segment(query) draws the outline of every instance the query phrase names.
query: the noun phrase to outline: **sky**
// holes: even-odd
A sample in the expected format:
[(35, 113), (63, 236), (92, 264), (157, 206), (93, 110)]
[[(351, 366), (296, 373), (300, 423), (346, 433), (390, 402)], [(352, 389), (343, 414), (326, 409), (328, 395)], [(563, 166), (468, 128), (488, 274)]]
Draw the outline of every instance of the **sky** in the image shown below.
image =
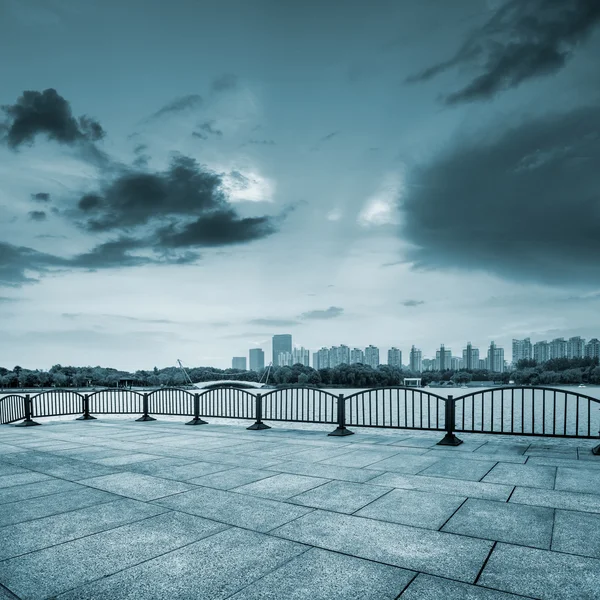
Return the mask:
[(405, 364), (413, 343), (429, 358), (442, 343), (459, 357), (468, 340), (483, 350), (494, 340), (509, 356), (512, 338), (600, 337), (600, 2), (585, 0), (170, 0), (0, 0), (0, 365), (47, 369), (54, 364), (99, 365), (131, 370), (176, 365), (230, 367), (232, 358), (260, 346), (271, 361), (271, 335), (291, 332), (294, 344), (315, 350), (325, 345), (379, 346), (383, 363), (389, 346), (401, 348)]

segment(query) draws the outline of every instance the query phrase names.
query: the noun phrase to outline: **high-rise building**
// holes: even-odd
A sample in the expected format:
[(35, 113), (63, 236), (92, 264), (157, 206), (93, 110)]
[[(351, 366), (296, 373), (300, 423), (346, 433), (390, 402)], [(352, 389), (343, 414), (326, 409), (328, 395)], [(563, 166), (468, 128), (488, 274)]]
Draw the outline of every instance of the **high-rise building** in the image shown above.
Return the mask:
[(558, 359), (567, 357), (567, 341), (563, 338), (556, 338), (550, 342), (550, 359)]
[(335, 346), (331, 347), (330, 352), (330, 367), (334, 368), (342, 364), (350, 364), (350, 349), (344, 345), (339, 346)]
[(318, 352), (314, 352), (313, 354), (312, 352), (312, 363), (313, 369), (317, 370), (322, 367), (319, 366), (319, 356)]
[(439, 371), (443, 371), (451, 369), (451, 362), (452, 354), (450, 349), (446, 349), (443, 343), (438, 351), (436, 351), (435, 366), (435, 370)]
[(292, 352), (280, 352), (278, 356), (278, 366), (291, 366), (294, 364)]
[(316, 366), (314, 361), (312, 366), (316, 369), (323, 369), (330, 368), (330, 349), (323, 347), (316, 353), (317, 357)]
[(466, 347), (463, 351), (462, 368), (468, 370), (474, 370), (479, 369), (479, 349), (472, 346), (471, 342), (468, 342)]
[(379, 348), (372, 346), (374, 345), (369, 345), (365, 350), (365, 363), (375, 369), (379, 366), (380, 362), (379, 357)]
[(294, 348), (292, 354), (292, 360), (293, 364), (301, 364), (305, 366), (309, 366), (309, 358), (310, 354), (308, 350), (303, 347), (298, 348)]
[(550, 344), (546, 341), (539, 341), (534, 344), (533, 349), (533, 355), (534, 359), (538, 364), (542, 364), (550, 359)]
[(585, 347), (585, 357), (590, 358), (595, 358), (600, 359), (600, 341), (596, 338), (591, 338)]
[(249, 350), (249, 363), (251, 371), (261, 371), (264, 367), (264, 351), (259, 348), (255, 348)]
[(512, 362), (515, 366), (519, 360), (529, 360), (533, 358), (532, 350), (532, 346), (530, 338), (526, 338), (522, 340), (512, 339)]
[(402, 369), (402, 353), (397, 347), (393, 347), (388, 350), (388, 365), (397, 367)]
[(410, 352), (409, 367), (412, 372), (420, 372), (424, 370), (423, 365), (422, 354), (422, 350), (418, 349), (413, 345)]
[(504, 349), (496, 346), (494, 342), (492, 341), (488, 350), (487, 362), (488, 370), (492, 372), (499, 373), (504, 373)]
[(451, 366), (451, 370), (456, 371), (460, 370), (462, 367), (462, 359), (459, 357), (451, 357), (451, 361), (450, 362)]
[(273, 336), (272, 341), (272, 347), (273, 365), (274, 367), (281, 366), (279, 362), (279, 354), (289, 352), (291, 355), (292, 349), (292, 338), (291, 334), (279, 334)]
[(433, 371), (435, 367), (435, 360), (431, 359), (422, 359), (422, 370), (423, 372), (428, 371)]
[(585, 356), (585, 340), (579, 336), (569, 338), (567, 345), (567, 358), (581, 358)]
[(481, 370), (488, 370), (488, 363), (487, 359), (481, 359), (480, 357), (478, 364), (478, 369)]
[(233, 357), (232, 362), (232, 368), (235, 369), (242, 370), (246, 370), (246, 357)]
[(350, 351), (350, 364), (355, 364), (359, 363), (364, 364), (365, 360), (364, 352), (363, 350), (358, 348), (355, 348)]

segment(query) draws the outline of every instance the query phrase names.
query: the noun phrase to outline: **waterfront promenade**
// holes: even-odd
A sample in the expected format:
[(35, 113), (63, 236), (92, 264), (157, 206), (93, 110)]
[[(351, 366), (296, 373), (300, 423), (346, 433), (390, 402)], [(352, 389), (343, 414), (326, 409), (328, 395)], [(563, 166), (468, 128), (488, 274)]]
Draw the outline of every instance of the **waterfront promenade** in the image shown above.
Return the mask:
[(439, 432), (355, 429), (353, 437), (326, 437), (330, 427), (277, 424), (270, 430), (246, 431), (247, 422), (184, 427), (183, 420), (144, 422), (109, 417), (93, 421), (41, 420), (43, 427), (0, 426), (0, 598), (123, 599), (300, 599), (505, 600), (521, 598), (562, 599), (600, 599), (600, 457), (590, 453), (599, 440), (460, 434), (465, 443), (457, 447), (436, 446)]

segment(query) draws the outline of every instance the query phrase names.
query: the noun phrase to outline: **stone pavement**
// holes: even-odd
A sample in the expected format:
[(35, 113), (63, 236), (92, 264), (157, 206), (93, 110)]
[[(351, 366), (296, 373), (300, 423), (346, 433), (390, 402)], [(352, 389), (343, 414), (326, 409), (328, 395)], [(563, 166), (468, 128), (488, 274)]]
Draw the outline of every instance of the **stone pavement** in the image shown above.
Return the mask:
[(520, 598), (563, 599), (600, 599), (600, 459), (590, 452), (597, 441), (464, 434), (464, 444), (455, 448), (435, 446), (441, 434), (405, 431), (356, 430), (356, 436), (326, 437), (327, 428), (300, 429), (281, 423), (265, 431), (245, 431), (247, 423), (213, 424), (191, 427), (172, 421), (143, 422), (113, 418), (93, 421), (43, 420), (43, 427), (17, 428), (0, 425), (0, 598), (120, 599), (300, 599), (505, 600)]

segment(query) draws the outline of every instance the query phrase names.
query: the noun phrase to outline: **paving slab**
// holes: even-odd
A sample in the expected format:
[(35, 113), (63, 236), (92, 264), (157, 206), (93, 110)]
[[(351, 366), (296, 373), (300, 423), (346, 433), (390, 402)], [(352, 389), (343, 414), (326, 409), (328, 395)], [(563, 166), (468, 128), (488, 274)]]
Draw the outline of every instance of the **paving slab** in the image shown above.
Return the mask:
[(285, 473), (279, 474), (274, 473), (272, 477), (262, 479), (258, 481), (235, 488), (235, 491), (239, 493), (245, 493), (260, 497), (276, 500), (285, 500), (292, 497), (327, 483), (331, 480), (326, 479)]
[(480, 481), (497, 463), (493, 461), (466, 460), (458, 458), (447, 458), (439, 460), (433, 465), (421, 471), (421, 475), (457, 479), (471, 481)]
[(27, 473), (27, 470), (21, 467), (0, 461), (0, 477), (22, 473)]
[[(555, 489), (558, 490), (594, 494), (600, 494), (600, 470), (588, 469), (583, 466), (579, 468), (558, 467), (557, 471)], [(600, 498), (597, 500), (600, 502)]]
[(481, 481), (492, 483), (499, 483), (517, 486), (521, 486), (545, 489), (553, 489), (556, 472), (556, 468), (551, 466), (533, 465), (526, 464), (522, 465), (507, 464), (500, 462)]
[(64, 513), (41, 518), (0, 528), (0, 537), (2, 541), (0, 548), (0, 560), (2, 560), (66, 542), (95, 533), (121, 526), (127, 523), (138, 521), (167, 511), (168, 509), (128, 499), (121, 499)]
[(0, 527), (74, 510), (88, 506), (92, 506), (119, 499), (119, 497), (107, 492), (80, 486), (79, 489), (65, 491), (41, 498), (36, 497), (0, 505)]
[(127, 471), (131, 471), (148, 475), (156, 475), (156, 473), (162, 470), (166, 467), (176, 467), (188, 464), (192, 464), (194, 461), (178, 457), (164, 457), (154, 460), (135, 463), (127, 465)]
[(180, 482), (132, 472), (123, 472), (110, 475), (80, 480), (80, 484), (103, 490), (138, 500), (144, 501), (148, 501), (183, 492), (192, 489), (191, 485)]
[(406, 591), (401, 595), (401, 600), (512, 600), (522, 600), (524, 597), (481, 587), (423, 574), (419, 574), (408, 587)]
[(426, 456), (402, 452), (397, 455), (371, 464), (366, 468), (381, 471), (387, 471), (411, 474), (416, 474), (433, 465), (440, 461), (443, 457), (430, 456), (428, 453)]
[(269, 470), (299, 474), (337, 480), (356, 482), (365, 482), (377, 476), (379, 472), (357, 468), (328, 465), (321, 463), (309, 463), (298, 461), (287, 461), (277, 463), (268, 467)]
[(10, 487), (0, 489), (0, 505), (25, 499), (40, 497), (70, 490), (81, 489), (82, 486), (76, 483), (64, 480), (51, 478), (48, 478), (38, 482)]
[(596, 513), (600, 513), (600, 502), (597, 495), (562, 491), (537, 489), (533, 488), (517, 487), (510, 498), (509, 503), (515, 503), (526, 504), (536, 506), (543, 506), (561, 509)]
[(545, 600), (554, 600), (575, 599), (596, 600), (600, 599), (599, 577), (600, 573), (600, 560), (555, 552), (505, 544), (498, 544), (492, 553), (482, 573), (478, 583), (484, 586)]
[(253, 469), (247, 469), (236, 467), (195, 478), (187, 481), (187, 483), (213, 488), (227, 490), (267, 478), (272, 477), (275, 473), (272, 471)]
[(358, 516), (362, 516), (384, 521), (437, 530), (450, 518), (466, 499), (465, 497), (402, 489), (395, 489), (355, 513)]
[(596, 459), (596, 462), (589, 460), (584, 460), (583, 458), (575, 459), (570, 459), (550, 457), (542, 457), (534, 456), (529, 458), (527, 462), (528, 465), (541, 465), (561, 467), (569, 467), (577, 469), (582, 468), (589, 469), (600, 470), (600, 460), (590, 453), (590, 455)]
[(299, 506), (232, 492), (208, 488), (198, 487), (190, 491), (154, 501), (159, 505), (240, 527), (262, 532), (267, 532), (281, 525), (308, 513), (310, 509)]
[(95, 458), (93, 462), (110, 466), (118, 466), (129, 465), (133, 463), (148, 461), (153, 461), (161, 458), (160, 456), (142, 453), (135, 453), (118, 456)]
[(427, 452), (426, 456), (437, 456), (440, 458), (459, 458), (463, 460), (492, 461), (499, 461), (518, 464), (524, 464), (528, 459), (529, 457), (511, 453), (501, 453), (498, 449), (498, 451), (486, 453), (480, 452), (463, 452), (459, 454), (455, 451), (451, 450), (446, 447), (441, 446), (433, 448)]
[(169, 479), (180, 481), (186, 481), (200, 476), (230, 469), (231, 465), (198, 461), (196, 462), (175, 466), (164, 466), (154, 471), (152, 475), (160, 478)]
[(13, 486), (17, 486), (51, 479), (49, 475), (44, 474), (31, 471), (24, 471), (19, 473), (1, 476), (0, 477), (0, 489), (8, 488)]
[(552, 543), (552, 550), (596, 558), (600, 559), (600, 514), (596, 514), (572, 511), (556, 510)]
[(331, 481), (331, 482), (293, 497), (289, 501), (295, 504), (344, 513), (352, 513), (362, 508), (393, 489), (380, 486), (372, 486), (368, 484), (362, 484), (340, 481)]
[(170, 512), (103, 532), (33, 552), (27, 555), (0, 562), (0, 581), (19, 597), (30, 599), (47, 598), (155, 557), (223, 530), (223, 525), (196, 517), (174, 512)]
[(386, 522), (382, 522), (371, 519), (322, 511), (315, 511), (275, 530), (270, 533), (284, 538), (326, 549), (411, 570), (420, 571), (443, 576), (470, 583), (474, 581), (492, 547), (492, 542)]
[(550, 508), (539, 507), (477, 499), (469, 499), (444, 526), (442, 530), (459, 534), (545, 549), (550, 548), (554, 518), (554, 510)]
[(409, 475), (394, 473), (384, 473), (368, 482), (372, 484), (407, 489), (412, 489), (443, 494), (450, 494), (478, 498), (506, 501), (513, 490), (513, 486), (459, 480), (437, 477), (429, 477), (421, 475)]
[(394, 448), (380, 447), (376, 450), (369, 450), (357, 449), (345, 454), (323, 460), (320, 464), (335, 465), (358, 468), (364, 467), (398, 454), (400, 451)]
[(141, 600), (196, 600), (200, 599), (215, 600), (230, 598), (232, 594), (258, 581), (275, 569), (307, 551), (306, 546), (252, 532), (231, 528), (123, 571), (80, 587), (59, 596), (60, 600)]
[(312, 549), (304, 553), (232, 596), (231, 600), (302, 600), (394, 600), (415, 576), (414, 572), (353, 557), (318, 549)]

